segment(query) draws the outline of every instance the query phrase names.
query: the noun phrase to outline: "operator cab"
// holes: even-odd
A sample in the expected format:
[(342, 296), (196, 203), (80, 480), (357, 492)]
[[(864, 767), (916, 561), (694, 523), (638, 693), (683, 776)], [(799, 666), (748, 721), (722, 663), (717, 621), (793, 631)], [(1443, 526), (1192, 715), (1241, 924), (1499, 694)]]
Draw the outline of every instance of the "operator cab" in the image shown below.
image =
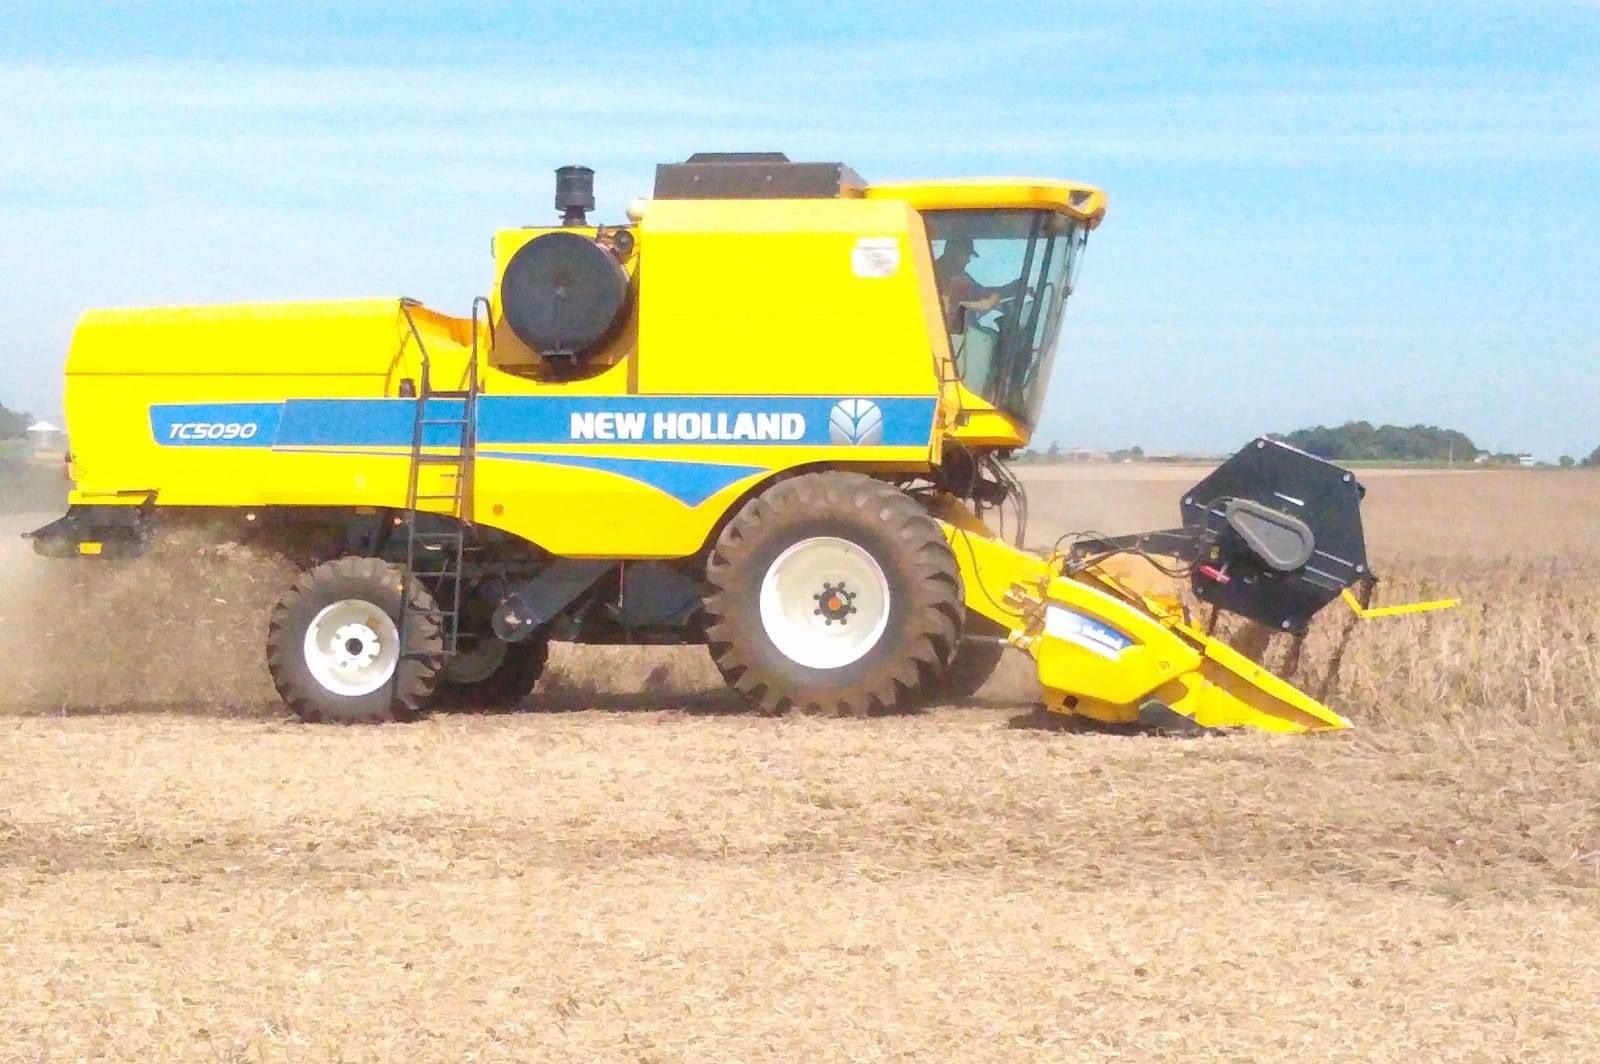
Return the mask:
[(957, 372), (967, 389), (1031, 429), (1036, 424), (1048, 382), (1066, 300), (1072, 290), (1088, 233), (1087, 224), (1059, 212), (1021, 209), (972, 209), (923, 212), (934, 260), (936, 284)]
[(1107, 199), (1101, 190), (1064, 181), (1001, 178), (874, 184), (866, 188), (866, 197), (903, 200), (922, 216), (934, 264), (934, 279), (954, 366), (969, 402), (964, 411), (973, 422), (962, 434), (970, 442), (1004, 446), (1024, 443), (1037, 423), (1048, 384), (1067, 298), (1072, 293), (1088, 235), (1103, 219)]
[[(869, 183), (843, 163), (794, 163), (780, 153), (701, 153), (657, 168), (654, 196), (630, 209), (631, 226), (588, 226), (584, 216), (593, 205), (592, 170), (566, 166), (557, 173), (561, 228), (506, 230), (494, 242), (497, 263), (490, 365), (537, 381), (571, 383), (612, 372), (626, 390), (662, 394), (701, 388), (708, 350), (730, 353), (715, 375), (729, 392), (811, 394), (832, 372), (867, 386), (860, 351), (879, 354), (871, 365), (888, 376), (913, 363), (925, 374), (930, 346), (938, 366), (945, 434), (968, 445), (1001, 450), (1026, 445), (1041, 413), (1068, 295), (1072, 292), (1089, 232), (1104, 218), (1105, 194), (1096, 188), (1049, 179), (1011, 178)], [(768, 283), (748, 267), (762, 258), (786, 264), (784, 284)], [(639, 284), (642, 243), (650, 244), (650, 282)], [(817, 365), (818, 350), (831, 351), (843, 360), (836, 368)], [(768, 353), (759, 363), (732, 354), (754, 347)], [(907, 382), (884, 379), (885, 394), (897, 394)], [(712, 305), (701, 294), (714, 288), (729, 297)], [(671, 355), (689, 350), (703, 353), (694, 360)], [(849, 258), (836, 252), (844, 239), (852, 249)], [(879, 259), (886, 241), (894, 253)]]

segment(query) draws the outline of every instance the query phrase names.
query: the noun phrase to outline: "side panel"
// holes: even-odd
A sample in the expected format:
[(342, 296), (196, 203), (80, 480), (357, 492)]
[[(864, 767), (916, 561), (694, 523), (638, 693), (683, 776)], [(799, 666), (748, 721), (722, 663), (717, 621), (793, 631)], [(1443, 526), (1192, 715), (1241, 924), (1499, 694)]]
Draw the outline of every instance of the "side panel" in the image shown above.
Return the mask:
[[(569, 556), (676, 557), (696, 551), (731, 501), (759, 481), (785, 469), (816, 463), (913, 468), (926, 459), (936, 404), (934, 397), (622, 396), (531, 394), (480, 397), (477, 460), (471, 494), (474, 518)], [(411, 399), (307, 398), (274, 402), (153, 403), (142, 431), (158, 458), (143, 468), (161, 470), (160, 502), (190, 505), (330, 504), (401, 506), (415, 406)], [(460, 399), (432, 401), (429, 417), (458, 416)], [(430, 429), (429, 446), (453, 447), (452, 428)], [(423, 492), (442, 492), (449, 486), (438, 482)]]
[(730, 504), (751, 486), (782, 470), (822, 463), (870, 468), (918, 468), (926, 464), (936, 407), (935, 397), (856, 395), (569, 396), (565, 395), (485, 396), (481, 402), (476, 495), (478, 519), (520, 534), (557, 553), (576, 556), (673, 557), (695, 552)]
[(901, 202), (844, 200), (651, 201), (640, 224), (640, 351), (638, 391), (657, 394), (740, 393), (823, 395), (844, 392), (885, 395), (931, 395), (937, 387), (935, 359), (949, 341), (930, 327), (929, 305), (936, 306), (929, 249), (920, 217)]
[[(313, 453), (285, 456), (274, 451), (286, 399), (376, 398), (397, 394), (401, 380), (418, 378), (418, 350), (396, 299), (343, 302), (89, 311), (79, 322), (67, 360), (66, 407), (78, 502), (97, 503), (158, 492), (161, 503), (176, 505), (253, 505), (268, 502), (356, 505), (388, 500), (404, 477), (370, 469), (342, 469)], [(470, 342), (464, 323), (415, 307), (412, 313), (433, 355), (435, 384), (446, 387), (464, 370)]]
[[(478, 456), (469, 496), (472, 518), (570, 557), (678, 557), (696, 551), (733, 501), (758, 482), (786, 470), (823, 464), (886, 471), (922, 470), (938, 455), (937, 333), (930, 334), (931, 267), (919, 217), (891, 201), (651, 203), (639, 236), (637, 347), (630, 326), (598, 374), (560, 380), (540, 366), (480, 366)], [(78, 463), (77, 503), (134, 502), (154, 494), (158, 504), (204, 506), (304, 505), (401, 506), (404, 501), (415, 401), (398, 397), (402, 379), (417, 379), (417, 354), (397, 300), (363, 302), (90, 313), (79, 328), (68, 367), (69, 426)], [(453, 387), (471, 348), (470, 324), (413, 307), (435, 365), (435, 386)], [(448, 465), (425, 468), (427, 495), (448, 491)], [(453, 429), (439, 425), (426, 440), (435, 449), (451, 449)], [(428, 417), (444, 419), (456, 399), (435, 399)]]

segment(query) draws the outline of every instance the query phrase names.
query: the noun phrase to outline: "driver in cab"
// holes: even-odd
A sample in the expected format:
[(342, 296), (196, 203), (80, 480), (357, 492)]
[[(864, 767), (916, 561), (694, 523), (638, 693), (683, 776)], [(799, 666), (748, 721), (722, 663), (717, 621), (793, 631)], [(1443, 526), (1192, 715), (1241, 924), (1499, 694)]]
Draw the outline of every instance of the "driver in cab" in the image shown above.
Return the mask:
[(1021, 278), (1001, 286), (985, 286), (976, 281), (966, 270), (972, 259), (979, 257), (970, 237), (953, 237), (945, 241), (944, 249), (933, 264), (943, 305), (947, 329), (954, 335), (965, 331), (965, 315), (968, 310), (983, 313), (993, 309), (1004, 299), (1014, 295), (1021, 285)]

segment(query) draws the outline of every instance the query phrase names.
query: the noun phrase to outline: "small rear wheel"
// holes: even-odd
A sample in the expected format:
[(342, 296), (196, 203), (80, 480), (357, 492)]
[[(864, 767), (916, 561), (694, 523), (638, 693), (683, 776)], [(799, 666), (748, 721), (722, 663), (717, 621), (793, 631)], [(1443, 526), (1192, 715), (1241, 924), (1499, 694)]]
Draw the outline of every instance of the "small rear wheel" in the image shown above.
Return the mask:
[(434, 690), (442, 661), (442, 639), (434, 602), (424, 587), (413, 581), (404, 647), (401, 643), (402, 577), (399, 568), (376, 558), (348, 557), (327, 562), (300, 576), (282, 596), (272, 612), (267, 639), (267, 664), (275, 686), (288, 707), (306, 722), (361, 723), (409, 720), (418, 714)]

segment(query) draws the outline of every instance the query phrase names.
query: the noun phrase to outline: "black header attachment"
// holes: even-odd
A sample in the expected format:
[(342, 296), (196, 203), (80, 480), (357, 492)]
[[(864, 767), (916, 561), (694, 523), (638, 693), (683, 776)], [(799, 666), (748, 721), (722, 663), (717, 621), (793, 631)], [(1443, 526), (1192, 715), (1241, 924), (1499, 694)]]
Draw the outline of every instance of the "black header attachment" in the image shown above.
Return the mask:
[(1348, 470), (1264, 436), (1253, 441), (1190, 489), (1181, 500), (1182, 528), (1118, 537), (1087, 536), (1070, 548), (1068, 569), (1080, 569), (1112, 555), (1127, 552), (1173, 558), (1185, 565), (1193, 593), (1202, 601), (1270, 627), (1302, 635), (1314, 614), (1356, 583), (1371, 580), (1360, 513), (1363, 488)]

